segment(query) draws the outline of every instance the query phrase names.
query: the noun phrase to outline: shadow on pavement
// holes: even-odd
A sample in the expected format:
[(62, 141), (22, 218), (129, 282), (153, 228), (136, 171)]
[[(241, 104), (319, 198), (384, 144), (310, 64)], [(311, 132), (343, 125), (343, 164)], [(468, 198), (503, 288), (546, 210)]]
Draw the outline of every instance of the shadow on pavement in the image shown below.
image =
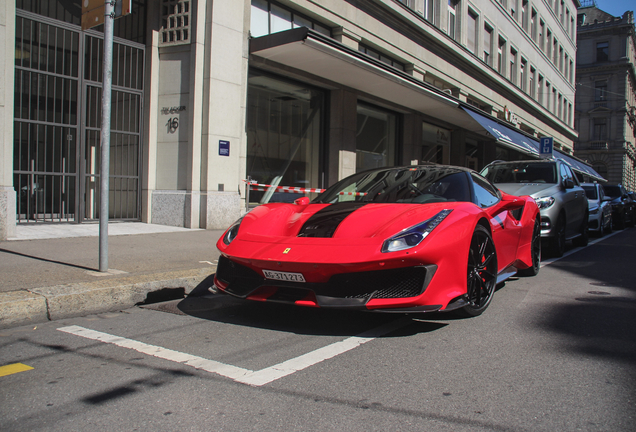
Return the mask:
[[(384, 325), (406, 316), (405, 314), (386, 314), (358, 311), (313, 308), (274, 303), (266, 303), (239, 299), (223, 294), (209, 294), (204, 296), (189, 296), (183, 300), (173, 302), (172, 306), (165, 304), (157, 308), (166, 312), (179, 313), (202, 319), (224, 323), (303, 335), (338, 336), (354, 336), (373, 328)], [(417, 315), (419, 319), (383, 337), (411, 336), (415, 334), (431, 332), (446, 326), (448, 324), (421, 320), (422, 315)]]
[(550, 265), (550, 269), (571, 273), (579, 277), (584, 285), (572, 287), (567, 293), (572, 293), (572, 299), (553, 305), (540, 321), (539, 326), (549, 331), (565, 335), (562, 347), (564, 351), (578, 355), (595, 357), (629, 364), (632, 373), (636, 372), (636, 299), (636, 273), (633, 265), (636, 254), (636, 231), (631, 229), (597, 243)]
[(78, 269), (92, 271), (96, 271), (97, 269), (91, 267), (87, 267), (73, 264), (41, 257), (36, 256), (22, 253), (5, 249), (0, 248), (0, 253), (5, 253), (32, 259), (40, 261), (45, 262), (61, 265)]

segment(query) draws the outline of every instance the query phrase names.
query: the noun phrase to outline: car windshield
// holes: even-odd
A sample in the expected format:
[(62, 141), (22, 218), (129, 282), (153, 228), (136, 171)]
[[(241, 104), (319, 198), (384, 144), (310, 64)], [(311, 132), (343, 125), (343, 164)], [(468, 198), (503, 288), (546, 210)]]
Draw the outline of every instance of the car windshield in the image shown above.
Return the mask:
[(515, 163), (497, 164), (485, 168), (481, 174), (495, 184), (500, 183), (557, 183), (556, 170), (556, 165), (553, 163), (538, 163), (519, 162)]
[(586, 193), (587, 198), (593, 200), (597, 200), (598, 196), (596, 187), (584, 185), (582, 186)]
[(621, 197), (622, 195), (621, 190), (619, 186), (603, 186), (604, 188), (605, 194), (613, 198)]
[(471, 196), (468, 177), (465, 171), (450, 167), (432, 166), (420, 167), (385, 168), (358, 173), (344, 179), (332, 186), (311, 202), (316, 203), (332, 203), (353, 201), (360, 202), (387, 203), (426, 203), (456, 201), (470, 201)]

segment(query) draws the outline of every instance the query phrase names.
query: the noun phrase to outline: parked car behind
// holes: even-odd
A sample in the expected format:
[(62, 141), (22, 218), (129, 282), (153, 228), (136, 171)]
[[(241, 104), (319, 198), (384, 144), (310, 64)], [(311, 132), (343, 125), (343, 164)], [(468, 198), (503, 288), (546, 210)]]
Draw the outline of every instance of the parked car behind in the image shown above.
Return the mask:
[(541, 232), (542, 242), (546, 244), (543, 250), (554, 256), (560, 257), (564, 254), (566, 240), (572, 239), (577, 246), (585, 246), (588, 242), (588, 202), (585, 192), (568, 165), (559, 160), (527, 160), (510, 162), (500, 161), (495, 161), (484, 168), (481, 173), (503, 191), (517, 196), (528, 195), (534, 198), (540, 210), (541, 218)]
[(623, 229), (627, 226), (634, 226), (636, 219), (636, 204), (632, 198), (621, 184), (617, 184), (615, 185), (603, 185), (605, 194), (611, 198), (613, 226), (618, 229)]
[(611, 199), (610, 197), (605, 196), (603, 188), (599, 183), (583, 183), (582, 186), (586, 193), (588, 200), (588, 208), (589, 212), (588, 225), (588, 230), (595, 233), (601, 238), (605, 233), (612, 233), (612, 207), (610, 203)]

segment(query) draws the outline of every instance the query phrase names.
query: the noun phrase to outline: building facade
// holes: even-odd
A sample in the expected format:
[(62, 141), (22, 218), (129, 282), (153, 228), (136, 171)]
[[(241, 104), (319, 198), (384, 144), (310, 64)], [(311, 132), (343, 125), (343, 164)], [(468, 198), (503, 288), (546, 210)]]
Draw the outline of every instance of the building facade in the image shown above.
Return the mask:
[[(109, 218), (208, 229), (226, 228), (252, 204), (295, 199), (284, 187), (299, 188), (302, 192), (320, 189), (356, 171), (379, 166), (429, 162), (446, 163), (479, 169), (492, 160), (538, 158), (538, 138), (553, 137), (557, 154), (569, 161), (581, 175), (597, 175), (572, 155), (575, 140), (574, 111), (577, 0), (247, 0), (227, 1), (167, 0), (155, 1), (133, 0), (132, 14), (115, 21)], [(2, 6), (3, 53), (0, 63), (5, 71), (0, 110), (2, 114), (0, 208), (3, 239), (11, 235), (16, 223), (95, 221), (99, 218), (99, 150), (102, 29), (80, 30), (81, 1), (20, 0)], [(247, 179), (257, 183), (248, 190)]]
[(614, 17), (593, 6), (579, 8), (577, 22), (578, 44), (576, 81), (577, 85), (576, 112), (576, 122), (579, 133), (579, 138), (575, 145), (575, 155), (593, 165), (596, 171), (613, 184), (621, 183), (629, 190), (636, 190), (636, 41), (633, 10), (625, 12), (622, 17)]

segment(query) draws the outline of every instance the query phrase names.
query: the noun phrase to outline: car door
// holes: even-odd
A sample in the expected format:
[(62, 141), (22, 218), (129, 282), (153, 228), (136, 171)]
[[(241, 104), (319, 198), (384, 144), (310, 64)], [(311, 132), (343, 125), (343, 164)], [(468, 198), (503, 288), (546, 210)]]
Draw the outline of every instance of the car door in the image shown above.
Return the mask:
[(490, 218), (491, 231), (497, 252), (498, 269), (502, 270), (510, 265), (516, 258), (521, 230), (520, 223), (514, 216), (515, 211), (521, 211), (523, 204), (516, 206), (508, 202), (501, 200), (498, 190), (484, 178), (478, 175), (472, 174), (473, 185), (476, 204), (485, 210)]
[[(579, 233), (581, 225), (585, 216), (585, 211), (587, 207), (587, 199), (584, 191), (580, 186), (576, 178), (568, 166), (564, 164), (560, 164), (560, 175), (564, 193), (564, 206), (566, 213), (566, 237), (572, 237)], [(572, 181), (573, 187), (568, 189), (565, 186), (568, 180)]]

